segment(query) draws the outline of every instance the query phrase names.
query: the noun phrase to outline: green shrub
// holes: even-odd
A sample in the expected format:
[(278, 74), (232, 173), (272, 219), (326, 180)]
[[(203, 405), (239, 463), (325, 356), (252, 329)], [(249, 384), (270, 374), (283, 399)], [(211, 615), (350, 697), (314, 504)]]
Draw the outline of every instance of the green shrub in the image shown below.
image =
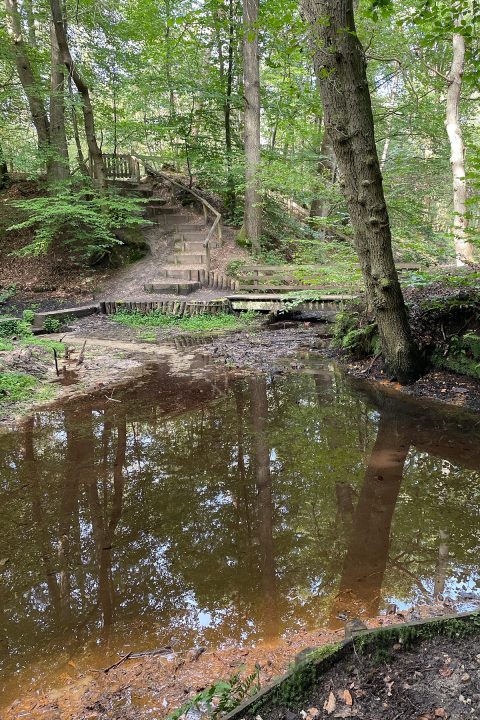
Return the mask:
[(23, 320), (28, 323), (32, 324), (34, 319), (35, 313), (33, 310), (29, 309), (25, 309), (22, 314)]
[(25, 337), (31, 334), (31, 330), (30, 323), (13, 317), (4, 316), (0, 318), (0, 337), (4, 338)]
[(38, 382), (33, 376), (24, 373), (8, 372), (0, 373), (0, 403), (7, 401), (12, 402), (24, 400), (30, 397), (33, 389), (37, 386)]
[(115, 231), (144, 224), (145, 222), (141, 215), (143, 199), (123, 196), (113, 189), (97, 190), (88, 178), (82, 178), (54, 184), (50, 187), (48, 195), (12, 201), (11, 205), (25, 212), (27, 219), (9, 227), (8, 231), (34, 228), (34, 240), (14, 254), (21, 256), (37, 256), (46, 253), (53, 242), (59, 239), (71, 249), (74, 257), (83, 261), (96, 262), (106, 255), (115, 246), (123, 243), (116, 236)]
[(59, 332), (62, 324), (59, 319), (51, 317), (53, 318), (46, 318), (43, 323), (43, 330), (47, 333), (54, 333)]

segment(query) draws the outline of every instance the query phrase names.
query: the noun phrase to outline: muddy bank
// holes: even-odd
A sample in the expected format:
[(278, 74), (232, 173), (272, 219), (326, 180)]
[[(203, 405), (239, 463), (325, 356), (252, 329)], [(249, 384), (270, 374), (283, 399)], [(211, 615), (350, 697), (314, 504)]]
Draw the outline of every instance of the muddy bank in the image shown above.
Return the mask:
[(190, 335), (179, 329), (148, 328), (152, 334), (148, 342), (142, 339), (146, 336), (144, 330), (120, 325), (107, 316), (92, 316), (79, 321), (73, 325), (75, 336), (125, 342), (142, 342), (152, 344), (174, 342), (177, 348), (194, 348), (231, 368), (277, 372), (282, 372), (289, 369), (301, 369), (304, 364), (301, 357), (302, 352), (311, 353), (311, 357), (335, 360), (351, 377), (380, 384), (383, 389), (406, 397), (436, 401), (475, 411), (480, 411), (480, 381), (469, 377), (444, 370), (432, 369), (412, 386), (403, 386), (389, 380), (380, 368), (377, 360), (353, 361), (347, 356), (332, 348), (330, 344), (331, 326), (321, 323), (270, 323), (260, 320), (249, 329), (232, 332), (219, 332), (209, 336), (199, 333)]
[[(239, 671), (244, 678), (257, 669), (261, 687), (288, 670), (298, 654), (305, 650), (341, 641), (345, 635), (344, 630), (317, 629), (313, 631), (300, 630), (288, 633), (286, 637), (274, 644), (220, 649), (193, 648), (186, 652), (176, 652), (175, 646), (157, 654), (147, 654), (139, 658), (129, 658), (125, 655), (109, 660), (107, 647), (103, 665), (96, 654), (89, 669), (79, 671), (77, 665), (85, 663), (85, 658), (68, 658), (55, 684), (45, 681), (41, 690), (37, 688), (17, 699), (3, 709), (2, 720), (16, 720), (22, 717), (37, 720), (47, 717), (52, 720), (146, 720), (153, 717), (164, 718), (197, 694), (222, 678), (227, 680)], [(417, 606), (406, 613), (379, 616), (366, 622), (368, 628), (386, 627), (413, 619), (441, 616), (452, 612), (452, 605)]]

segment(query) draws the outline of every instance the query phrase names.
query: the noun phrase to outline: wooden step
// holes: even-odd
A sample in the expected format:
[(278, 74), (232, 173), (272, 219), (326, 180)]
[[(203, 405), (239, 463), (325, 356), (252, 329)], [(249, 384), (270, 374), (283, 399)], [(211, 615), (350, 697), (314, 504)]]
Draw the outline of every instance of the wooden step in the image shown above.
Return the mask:
[(180, 282), (172, 282), (165, 279), (161, 280), (155, 280), (144, 285), (145, 292), (152, 293), (160, 293), (182, 295), (187, 295), (201, 288), (201, 282), (189, 280), (183, 280)]
[(182, 222), (177, 225), (177, 231), (180, 233), (196, 232), (205, 231), (205, 237), (206, 235), (207, 229), (204, 224), (196, 223), (185, 223), (184, 218), (182, 218)]
[(150, 209), (162, 209), (166, 207), (167, 205), (167, 200), (163, 198), (151, 198), (146, 206)]
[[(151, 208), (148, 204), (146, 210), (153, 215), (158, 216), (168, 216), (168, 222), (171, 223), (173, 218), (177, 217), (178, 210), (177, 208), (168, 206), (164, 206)], [(164, 218), (167, 220), (167, 217)], [(175, 224), (175, 221), (172, 222)]]
[(175, 244), (175, 248), (176, 252), (187, 252), (193, 253), (204, 254), (205, 250), (204, 242), (200, 241), (191, 241), (177, 240)]
[(204, 266), (195, 266), (169, 265), (164, 268), (164, 278), (171, 278), (201, 282), (205, 280), (207, 272)]
[(206, 254), (175, 253), (167, 257), (167, 263), (173, 265), (204, 265), (206, 262)]

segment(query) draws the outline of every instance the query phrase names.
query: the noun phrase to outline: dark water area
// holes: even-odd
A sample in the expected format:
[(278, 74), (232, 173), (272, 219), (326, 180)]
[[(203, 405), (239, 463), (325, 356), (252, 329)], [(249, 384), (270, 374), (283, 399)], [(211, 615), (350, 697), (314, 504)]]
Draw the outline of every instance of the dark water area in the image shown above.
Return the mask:
[(390, 398), (344, 378), (340, 372), (326, 366), (307, 367), (304, 372), (239, 377), (213, 367), (173, 373), (166, 365), (152, 365), (144, 380), (120, 394), (40, 412), (19, 429), (0, 436), (0, 698), (12, 699), (20, 685), (67, 667), (104, 667), (124, 653), (172, 645), (177, 648), (272, 642), (294, 628), (341, 627), (339, 616), (372, 617), (394, 602), (400, 609), (446, 597), (458, 600), (458, 608), (467, 609), (475, 595), (479, 596), (480, 431), (477, 419)]

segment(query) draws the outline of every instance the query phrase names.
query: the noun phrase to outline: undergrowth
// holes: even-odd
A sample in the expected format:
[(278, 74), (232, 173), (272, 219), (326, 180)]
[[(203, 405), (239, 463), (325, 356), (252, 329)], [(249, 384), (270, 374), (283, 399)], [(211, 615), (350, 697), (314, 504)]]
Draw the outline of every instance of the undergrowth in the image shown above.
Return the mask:
[[(155, 311), (147, 314), (143, 314), (136, 311), (128, 311), (124, 310), (111, 316), (113, 321), (119, 324), (133, 328), (166, 328), (177, 329), (189, 332), (193, 332), (240, 329), (247, 326), (258, 318), (258, 314), (250, 311), (237, 315), (227, 313), (213, 314), (204, 314), (180, 317)], [(149, 333), (145, 338), (151, 339)]]
[(166, 720), (176, 720), (185, 715), (191, 710), (195, 709), (207, 714), (211, 718), (215, 719), (235, 709), (245, 699), (255, 694), (260, 690), (259, 667), (256, 666), (255, 671), (246, 677), (242, 679), (240, 673), (242, 668), (227, 680), (221, 680), (208, 687), (189, 700), (168, 716)]
[(36, 401), (45, 401), (53, 397), (55, 390), (51, 385), (42, 385), (34, 376), (21, 372), (8, 371), (0, 373), (0, 405), (7, 403), (17, 403), (32, 399), (34, 393)]

